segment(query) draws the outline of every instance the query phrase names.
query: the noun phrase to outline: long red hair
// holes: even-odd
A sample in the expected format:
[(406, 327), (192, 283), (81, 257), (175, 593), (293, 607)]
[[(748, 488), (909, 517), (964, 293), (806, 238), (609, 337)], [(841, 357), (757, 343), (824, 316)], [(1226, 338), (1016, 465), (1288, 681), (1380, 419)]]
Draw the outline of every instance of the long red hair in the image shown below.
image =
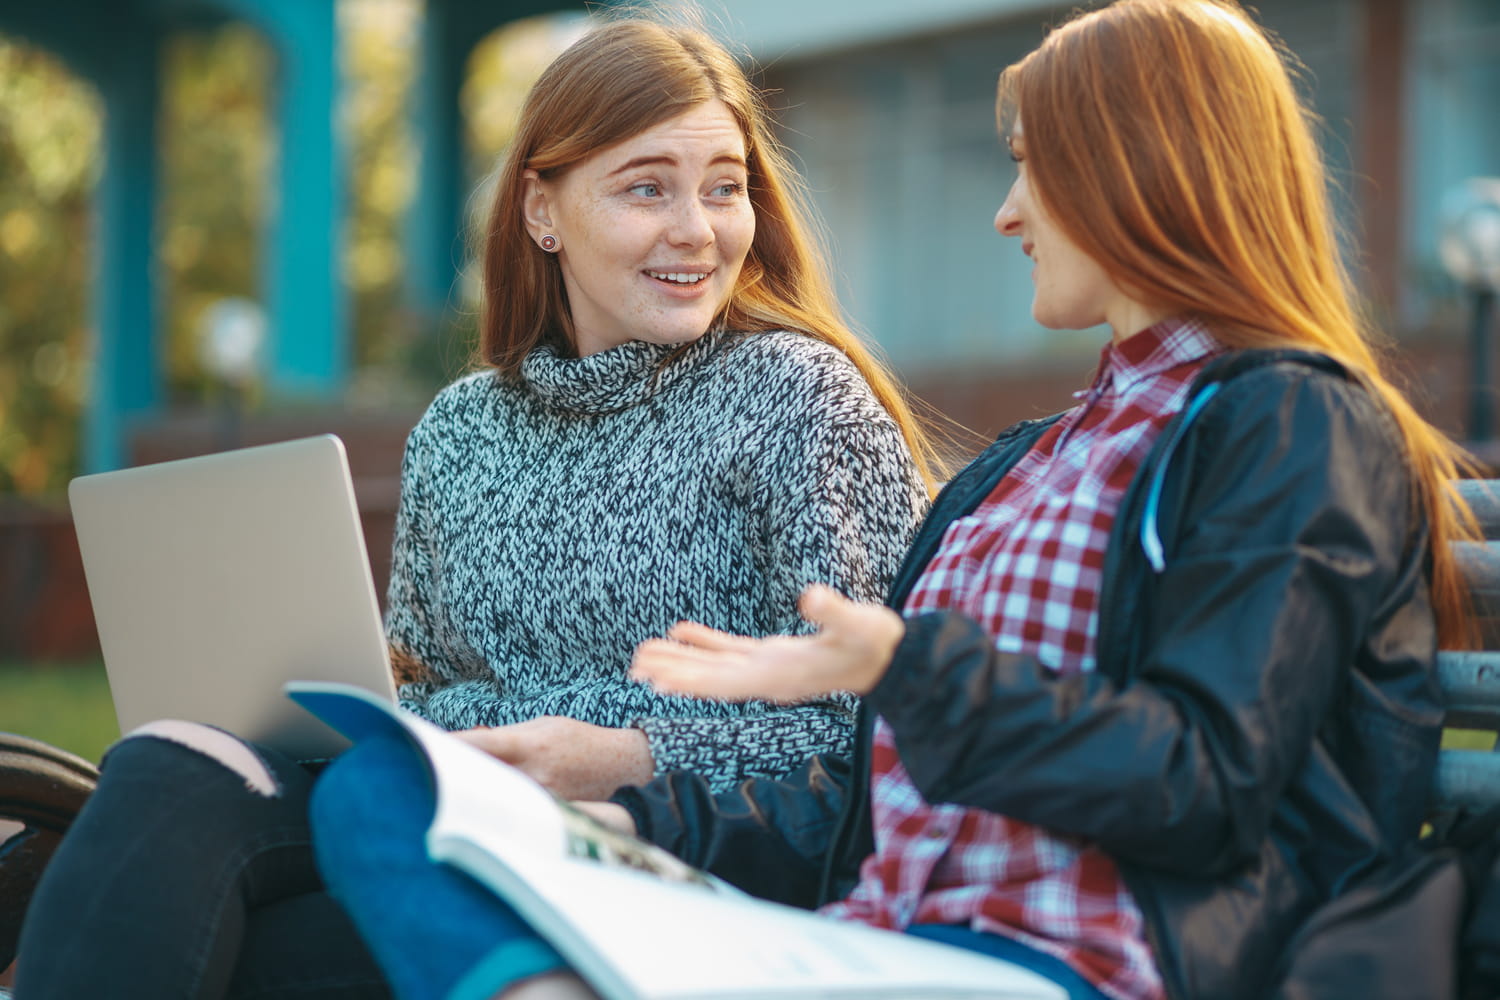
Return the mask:
[(1328, 191), (1328, 177), (1315, 140), (1316, 119), (1296, 93), (1289, 54), (1230, 0), (1121, 0), (1078, 17), (1051, 32), (1040, 47), (1002, 73), (997, 110), (1003, 131), (1012, 115), (1022, 115), (1032, 189), (1064, 232), (1093, 256), (1118, 285), (1146, 304), (1200, 318), (1230, 348), (1297, 347), (1322, 352), (1363, 375), (1385, 402), (1400, 428), (1417, 484), (1417, 498), (1430, 523), (1433, 599), (1441, 642), (1451, 646), (1471, 643), (1466, 592), (1449, 542), (1474, 536), (1474, 521), (1452, 485), (1468, 460), (1449, 439), (1425, 421), (1385, 375), (1355, 309), (1351, 282), (1342, 262)]

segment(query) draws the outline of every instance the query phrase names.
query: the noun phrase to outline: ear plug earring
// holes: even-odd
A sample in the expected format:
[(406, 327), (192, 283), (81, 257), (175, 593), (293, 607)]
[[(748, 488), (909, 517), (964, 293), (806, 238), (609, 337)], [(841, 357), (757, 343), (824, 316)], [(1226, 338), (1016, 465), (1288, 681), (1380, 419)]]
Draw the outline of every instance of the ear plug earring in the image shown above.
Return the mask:
[(558, 241), (556, 237), (549, 233), (542, 236), (539, 240), (539, 246), (545, 251), (549, 253), (555, 252), (558, 248)]

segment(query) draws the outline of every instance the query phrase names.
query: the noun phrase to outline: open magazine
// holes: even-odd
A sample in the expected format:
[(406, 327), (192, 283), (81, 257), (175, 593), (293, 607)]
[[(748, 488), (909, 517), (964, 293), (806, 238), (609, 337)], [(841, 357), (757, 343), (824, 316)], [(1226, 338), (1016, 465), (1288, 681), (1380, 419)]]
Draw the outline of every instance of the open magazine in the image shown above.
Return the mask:
[(1062, 988), (1005, 961), (910, 936), (831, 919), (753, 897), (687, 865), (654, 845), (610, 829), (545, 790), (526, 775), (362, 688), (336, 683), (294, 682), (285, 686), (289, 696), (355, 742), (377, 734), (399, 734), (427, 764), (436, 790), (437, 811), (426, 838), (430, 857), (457, 867), (508, 901), (605, 1000), (720, 1000), (830, 998), (1002, 998), (1024, 1000), (1065, 997)]

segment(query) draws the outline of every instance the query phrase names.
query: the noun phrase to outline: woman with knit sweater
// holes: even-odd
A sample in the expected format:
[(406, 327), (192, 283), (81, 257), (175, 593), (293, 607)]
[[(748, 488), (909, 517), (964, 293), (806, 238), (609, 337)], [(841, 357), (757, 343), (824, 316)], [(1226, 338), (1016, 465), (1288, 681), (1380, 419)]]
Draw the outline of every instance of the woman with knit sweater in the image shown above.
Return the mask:
[[(552, 64), (533, 89), (502, 173), (485, 235), (481, 368), (443, 391), (410, 435), (405, 457), (386, 624), (403, 704), (572, 797), (592, 798), (684, 768), (718, 788), (788, 774), (814, 753), (848, 750), (854, 717), (851, 696), (837, 694), (792, 706), (660, 695), (625, 678), (634, 646), (684, 617), (758, 635), (807, 631), (795, 603), (806, 585), (823, 582), (858, 600), (881, 600), (926, 502), (929, 449), (894, 383), (842, 323), (796, 184), (754, 89), (725, 50), (696, 30), (625, 18), (595, 29)], [(114, 995), (123, 981), (141, 996), (383, 995), (386, 986), (345, 917), (322, 891), (310, 853), (306, 813), (311, 770), (208, 727), (169, 721), (128, 735), (105, 756), (99, 786), (45, 872), (21, 935), (18, 992), (29, 999)]]

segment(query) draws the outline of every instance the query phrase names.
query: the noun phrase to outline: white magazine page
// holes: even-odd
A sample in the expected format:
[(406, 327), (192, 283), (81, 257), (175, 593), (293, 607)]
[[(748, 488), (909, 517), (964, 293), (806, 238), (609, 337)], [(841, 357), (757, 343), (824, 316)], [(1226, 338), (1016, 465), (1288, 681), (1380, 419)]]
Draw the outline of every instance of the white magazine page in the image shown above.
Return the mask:
[(355, 741), (377, 732), (403, 733), (427, 758), (437, 789), (437, 811), (427, 837), (430, 855), (460, 868), (510, 902), (608, 1000), (735, 1000), (755, 998), (981, 998), (1039, 1000), (1065, 997), (1061, 988), (1011, 963), (909, 936), (830, 919), (750, 897), (641, 840), (612, 831), (563, 802), (522, 773), (419, 718), (352, 686), (308, 682), (287, 685), (290, 696)]
[[(1026, 970), (1000, 960), (905, 935), (835, 920), (743, 895), (708, 892), (689, 884), (665, 882), (627, 869), (599, 868), (568, 859), (551, 871), (536, 870), (533, 889), (550, 910), (567, 916), (573, 939), (589, 942), (596, 955), (575, 955), (554, 939), (559, 951), (608, 998), (747, 1000), (754, 998), (1001, 998), (1047, 1000), (1066, 996), (1061, 988)], [(596, 961), (609, 968), (592, 975)]]

